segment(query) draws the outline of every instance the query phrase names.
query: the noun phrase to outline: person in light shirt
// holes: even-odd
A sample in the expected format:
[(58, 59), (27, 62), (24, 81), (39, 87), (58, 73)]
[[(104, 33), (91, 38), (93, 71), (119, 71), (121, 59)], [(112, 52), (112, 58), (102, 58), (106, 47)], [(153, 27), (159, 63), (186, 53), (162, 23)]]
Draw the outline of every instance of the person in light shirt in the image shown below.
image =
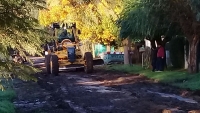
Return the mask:
[(145, 43), (145, 47), (147, 47), (151, 48), (151, 43), (150, 39), (146, 38), (144, 39)]

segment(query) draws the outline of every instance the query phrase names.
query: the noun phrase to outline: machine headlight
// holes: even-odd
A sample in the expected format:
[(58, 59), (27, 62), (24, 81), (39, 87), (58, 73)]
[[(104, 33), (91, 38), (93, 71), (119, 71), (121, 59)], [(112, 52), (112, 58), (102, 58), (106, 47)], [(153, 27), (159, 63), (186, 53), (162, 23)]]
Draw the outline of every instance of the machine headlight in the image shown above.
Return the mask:
[(45, 51), (45, 55), (48, 55), (48, 51)]

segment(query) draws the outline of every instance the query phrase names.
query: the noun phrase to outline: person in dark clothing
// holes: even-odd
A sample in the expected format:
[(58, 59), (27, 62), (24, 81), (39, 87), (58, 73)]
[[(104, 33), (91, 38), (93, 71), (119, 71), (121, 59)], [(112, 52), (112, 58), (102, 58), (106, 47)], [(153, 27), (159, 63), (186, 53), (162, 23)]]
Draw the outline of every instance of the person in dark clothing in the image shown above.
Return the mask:
[(156, 63), (157, 57), (157, 53), (156, 40), (154, 39), (149, 40), (151, 41), (151, 62), (152, 68), (152, 72), (156, 71)]
[(163, 65), (164, 67), (162, 68), (167, 68), (166, 57), (166, 51), (165, 53), (166, 49), (166, 47), (165, 49), (167, 41), (165, 35), (162, 35), (161, 38), (161, 45), (164, 49), (164, 57), (162, 61), (163, 61)]
[(154, 72), (156, 70), (156, 66), (157, 54), (157, 48), (155, 47), (151, 49), (151, 59), (152, 71)]
[(169, 49), (170, 49), (170, 45), (169, 40), (165, 45), (165, 51), (166, 55), (165, 53), (166, 60), (166, 64), (167, 68), (168, 66), (172, 66), (170, 58), (170, 54)]
[(158, 44), (158, 50), (157, 55), (156, 66), (156, 70), (159, 71), (163, 71), (164, 69), (164, 62), (163, 61), (165, 56), (165, 52), (163, 46), (162, 48), (161, 44)]

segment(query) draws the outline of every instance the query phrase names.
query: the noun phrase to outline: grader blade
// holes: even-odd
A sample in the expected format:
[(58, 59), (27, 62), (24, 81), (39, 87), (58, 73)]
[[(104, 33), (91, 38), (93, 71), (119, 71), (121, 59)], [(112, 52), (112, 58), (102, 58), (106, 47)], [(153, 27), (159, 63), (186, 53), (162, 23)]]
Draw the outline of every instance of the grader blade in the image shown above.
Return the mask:
[(103, 65), (104, 63), (103, 59), (93, 59), (93, 65)]

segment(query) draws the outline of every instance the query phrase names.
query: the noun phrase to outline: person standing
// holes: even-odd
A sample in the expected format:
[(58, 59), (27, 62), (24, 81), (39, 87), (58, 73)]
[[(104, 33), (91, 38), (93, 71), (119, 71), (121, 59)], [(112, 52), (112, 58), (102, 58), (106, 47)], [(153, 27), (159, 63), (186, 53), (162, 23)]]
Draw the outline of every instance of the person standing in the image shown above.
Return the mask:
[(166, 58), (166, 63), (167, 67), (170, 67), (171, 65), (170, 54), (169, 49), (170, 45), (169, 41), (165, 44), (165, 48)]
[(151, 50), (151, 62), (152, 68), (152, 72), (155, 72), (156, 68), (157, 56), (157, 48), (156, 47), (152, 47)]
[(165, 52), (164, 49), (161, 44), (158, 44), (158, 50), (157, 55), (156, 66), (156, 70), (159, 71), (164, 71), (164, 61), (163, 61), (165, 56)]
[(167, 41), (165, 35), (162, 35), (161, 38), (161, 45), (164, 49), (164, 56), (163, 63), (164, 67), (162, 67), (167, 69), (166, 58), (166, 50), (165, 46), (166, 48), (166, 43)]
[(157, 49), (157, 43), (155, 39), (156, 38), (152, 39), (151, 40), (151, 60), (152, 72), (155, 72), (156, 70), (157, 54), (158, 50)]

